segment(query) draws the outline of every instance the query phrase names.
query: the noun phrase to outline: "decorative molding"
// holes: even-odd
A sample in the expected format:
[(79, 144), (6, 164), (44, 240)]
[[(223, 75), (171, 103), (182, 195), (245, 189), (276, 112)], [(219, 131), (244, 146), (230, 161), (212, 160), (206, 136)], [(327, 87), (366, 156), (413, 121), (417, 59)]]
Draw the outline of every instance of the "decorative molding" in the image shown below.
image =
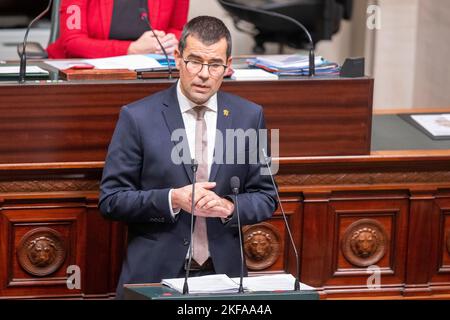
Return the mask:
[(384, 227), (377, 221), (373, 219), (361, 219), (351, 224), (345, 231), (341, 246), (342, 252), (347, 261), (353, 265), (359, 267), (367, 267), (375, 264), (381, 260), (386, 253), (387, 234)]
[(46, 192), (69, 191), (99, 191), (100, 182), (97, 180), (67, 179), (62, 179), (60, 180), (36, 180), (14, 181), (0, 181), (0, 192), (6, 193), (19, 192)]
[(247, 266), (249, 270), (263, 270), (268, 268), (274, 264), (281, 254), (280, 249), (281, 245), (280, 236), (278, 230), (269, 223), (259, 223), (261, 224), (243, 227), (244, 249)]
[(311, 174), (298, 174), (282, 175), (276, 176), (276, 180), (279, 185), (288, 186), (324, 185), (332, 185), (365, 184), (369, 185), (382, 184), (394, 184), (399, 183), (403, 184), (410, 183), (448, 183), (450, 180), (450, 171), (436, 171), (430, 172), (393, 172), (373, 173), (369, 172), (361, 173), (343, 173)]
[(17, 248), (17, 258), (20, 265), (25, 271), (32, 275), (42, 277), (47, 276), (55, 272), (64, 262), (66, 255), (66, 250), (62, 235), (55, 230), (50, 228), (40, 227), (41, 228), (32, 229), (23, 236)]
[[(354, 173), (300, 174), (282, 175), (276, 176), (277, 183), (282, 186), (300, 186), (317, 185), (321, 186), (330, 185), (344, 185), (360, 184), (373, 185), (377, 184), (416, 183), (448, 183), (450, 180), (450, 172), (446, 171), (437, 171), (433, 172), (404, 172), (382, 173)], [(6, 193), (19, 192), (46, 192), (69, 191), (95, 191), (99, 190), (100, 180), (66, 179), (60, 179), (58, 180), (31, 180), (9, 181), (0, 181), (0, 192)]]

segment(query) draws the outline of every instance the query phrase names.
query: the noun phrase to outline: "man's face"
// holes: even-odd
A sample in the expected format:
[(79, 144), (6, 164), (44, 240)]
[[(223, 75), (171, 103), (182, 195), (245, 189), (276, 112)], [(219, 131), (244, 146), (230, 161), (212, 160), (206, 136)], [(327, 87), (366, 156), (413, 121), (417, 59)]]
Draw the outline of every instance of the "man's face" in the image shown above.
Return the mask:
[(180, 73), (180, 79), (181, 89), (184, 95), (190, 100), (198, 105), (202, 105), (207, 101), (218, 91), (222, 83), (225, 72), (218, 76), (212, 76), (208, 71), (208, 67), (204, 65), (200, 72), (195, 73), (189, 71), (184, 60), (207, 64), (218, 64), (230, 66), (232, 59), (230, 56), (227, 60), (226, 54), (227, 48), (227, 43), (225, 38), (211, 45), (206, 45), (196, 38), (190, 35), (186, 40), (186, 45), (182, 56), (177, 49), (174, 54), (177, 67)]

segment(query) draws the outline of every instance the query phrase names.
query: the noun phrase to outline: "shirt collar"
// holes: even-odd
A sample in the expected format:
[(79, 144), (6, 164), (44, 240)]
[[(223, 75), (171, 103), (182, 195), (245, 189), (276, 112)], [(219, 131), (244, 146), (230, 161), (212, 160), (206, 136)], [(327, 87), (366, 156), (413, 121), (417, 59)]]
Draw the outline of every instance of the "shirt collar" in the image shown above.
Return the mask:
[[(181, 85), (179, 80), (177, 83), (177, 94), (178, 102), (180, 107), (181, 113), (184, 113), (189, 111), (198, 105), (191, 101), (183, 94), (183, 93), (181, 89)], [(207, 102), (203, 104), (209, 111), (212, 111), (217, 112), (218, 107), (217, 106), (217, 93), (215, 93)]]

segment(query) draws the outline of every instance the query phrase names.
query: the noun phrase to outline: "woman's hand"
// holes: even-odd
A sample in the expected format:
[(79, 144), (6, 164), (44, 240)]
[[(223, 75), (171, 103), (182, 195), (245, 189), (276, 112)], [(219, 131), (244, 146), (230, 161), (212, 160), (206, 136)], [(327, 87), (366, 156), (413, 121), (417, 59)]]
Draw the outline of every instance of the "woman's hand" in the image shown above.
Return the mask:
[[(165, 50), (168, 55), (173, 55), (173, 54), (175, 50), (178, 46), (178, 41), (174, 34), (170, 33), (168, 35), (167, 33), (164, 37), (160, 38), (161, 43)], [(158, 47), (156, 52), (155, 53), (159, 54), (163, 54), (163, 53), (160, 47)]]
[[(128, 49), (128, 54), (140, 54), (157, 53), (160, 51), (160, 47), (156, 38), (152, 31), (147, 31), (142, 34), (140, 38), (135, 41), (131, 43)], [(154, 30), (154, 32), (160, 40), (165, 39), (167, 36), (164, 31)]]

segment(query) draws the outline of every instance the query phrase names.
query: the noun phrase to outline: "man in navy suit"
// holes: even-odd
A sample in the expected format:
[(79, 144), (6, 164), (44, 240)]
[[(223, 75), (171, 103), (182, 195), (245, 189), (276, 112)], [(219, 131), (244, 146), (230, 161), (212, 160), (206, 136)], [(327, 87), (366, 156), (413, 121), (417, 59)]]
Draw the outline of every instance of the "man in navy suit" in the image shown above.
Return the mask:
[[(202, 239), (193, 249), (194, 258), (190, 271), (191, 276), (220, 273), (235, 277), (240, 275), (240, 246), (234, 200), (230, 187), (230, 178), (237, 175), (241, 183), (238, 198), (240, 220), (243, 225), (254, 224), (270, 218), (277, 207), (274, 188), (269, 177), (260, 173), (263, 165), (258, 161), (238, 161), (239, 156), (252, 151), (248, 138), (244, 144), (232, 143), (225, 138), (232, 129), (240, 129), (244, 131), (265, 129), (263, 113), (260, 106), (236, 96), (219, 91), (224, 75), (231, 64), (231, 35), (223, 22), (213, 17), (203, 16), (192, 19), (185, 27), (175, 57), (180, 74), (180, 80), (168, 89), (123, 107), (110, 144), (103, 173), (99, 206), (101, 212), (107, 218), (126, 222), (128, 226), (128, 247), (117, 290), (117, 297), (122, 298), (123, 283), (154, 283), (166, 278), (183, 277), (186, 271), (186, 258), (189, 257), (193, 173), (190, 158), (201, 158), (198, 165), (197, 178), (202, 176), (195, 185), (195, 231), (199, 233), (193, 239)], [(204, 230), (203, 239), (200, 230)]]

